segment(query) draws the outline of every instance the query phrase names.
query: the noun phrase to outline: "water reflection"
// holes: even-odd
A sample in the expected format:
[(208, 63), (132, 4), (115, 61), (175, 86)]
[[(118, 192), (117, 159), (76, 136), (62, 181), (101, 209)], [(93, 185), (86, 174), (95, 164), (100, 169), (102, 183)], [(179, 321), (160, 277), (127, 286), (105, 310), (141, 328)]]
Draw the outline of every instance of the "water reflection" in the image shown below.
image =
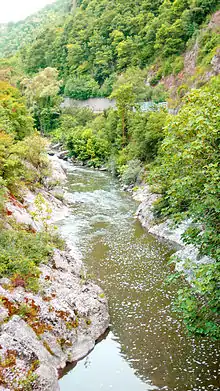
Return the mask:
[(186, 335), (184, 329), (171, 310), (171, 305), (176, 289), (166, 286), (163, 281), (170, 272), (166, 262), (173, 249), (149, 235), (133, 217), (137, 205), (129, 196), (121, 191), (117, 184), (106, 174), (95, 171), (71, 167), (68, 189), (71, 193), (73, 214), (61, 223), (62, 232), (70, 240), (79, 247), (90, 272), (104, 289), (109, 298), (112, 332), (108, 338), (96, 347), (93, 353), (85, 360), (79, 363), (76, 368), (60, 381), (61, 391), (74, 390), (91, 391), (95, 390), (136, 391), (162, 389), (172, 391), (219, 391), (219, 383), (217, 378), (218, 344), (206, 339), (197, 340)]
[[(148, 384), (143, 382), (136, 376), (135, 371), (129, 364), (127, 360), (121, 354), (120, 350), (121, 348), (118, 339), (110, 332), (105, 341), (97, 345), (93, 352), (83, 360), (78, 363), (76, 368), (73, 373), (70, 372), (60, 380), (61, 389), (68, 391), (83, 391), (86, 389), (92, 391), (103, 390), (101, 391), (114, 390), (121, 390), (132, 391), (136, 390), (145, 391), (156, 391), (158, 388), (151, 385), (149, 380)], [(105, 358), (105, 365), (103, 365), (103, 358)]]

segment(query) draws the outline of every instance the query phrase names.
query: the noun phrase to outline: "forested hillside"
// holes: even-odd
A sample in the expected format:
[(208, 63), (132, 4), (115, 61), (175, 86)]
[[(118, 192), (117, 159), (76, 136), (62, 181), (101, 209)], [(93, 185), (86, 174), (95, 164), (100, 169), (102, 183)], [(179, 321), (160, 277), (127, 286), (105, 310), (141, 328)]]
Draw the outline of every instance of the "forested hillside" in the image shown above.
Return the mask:
[(48, 25), (58, 25), (62, 23), (66, 14), (71, 10), (72, 4), (72, 0), (57, 0), (54, 4), (46, 6), (46, 7), (34, 15), (28, 16), (25, 20), (14, 23), (13, 21), (8, 24), (4, 24), (0, 25), (0, 57), (7, 57), (12, 55), (23, 46), (33, 41), (39, 33), (41, 31)]
[(176, 75), (184, 69), (184, 58), (182, 54), (188, 47), (192, 47), (198, 37), (201, 42), (202, 49), (198, 57), (198, 65), (209, 65), (210, 55), (214, 55), (219, 42), (217, 27), (203, 33), (199, 37), (199, 29), (207, 25), (210, 13), (216, 9), (218, 1), (214, 0), (168, 0), (164, 1), (160, 0), (152, 2), (147, 0), (131, 3), (120, 0), (110, 1), (83, 0), (78, 2), (78, 7), (76, 11), (68, 16), (62, 28), (58, 28), (54, 23), (47, 26), (38, 36), (32, 45), (22, 51), (22, 60), (28, 73), (35, 73), (41, 68), (52, 66), (59, 69), (60, 75), (64, 80), (65, 88), (65, 94), (80, 99), (95, 96), (107, 96), (111, 93), (116, 74), (123, 72), (129, 67), (136, 67), (151, 71), (148, 78), (150, 83), (154, 85), (164, 76), (172, 74)]
[[(219, 131), (220, 127), (219, 106), (219, 43), (219, 21), (218, 0), (139, 0), (132, 2), (121, 0), (79, 0), (76, 9), (70, 9), (70, 2), (59, 2), (42, 12), (39, 35), (34, 39), (36, 32), (31, 19), (8, 29), (1, 51), (6, 55), (21, 47), (14, 57), (1, 60), (0, 69), (4, 82), (17, 85), (21, 92), (5, 83), (1, 110), (3, 114), (1, 124), (3, 146), (2, 181), (12, 191), (13, 180), (20, 176), (26, 178), (22, 171), (7, 170), (7, 166), (12, 164), (5, 152), (8, 146), (13, 149), (24, 145), (24, 133), (34, 126), (43, 134), (62, 144), (72, 158), (94, 167), (105, 165), (128, 186), (145, 181), (151, 184), (154, 191), (162, 195), (154, 208), (155, 218), (162, 220), (169, 218), (176, 223), (190, 218), (192, 222), (191, 228), (184, 235), (185, 242), (199, 246), (200, 254), (210, 257), (216, 261), (197, 268), (198, 283), (179, 295), (179, 304), (189, 329), (197, 333), (219, 337), (218, 318), (219, 292), (218, 288), (219, 272)], [(88, 109), (72, 109), (61, 111), (59, 106), (63, 95), (78, 99), (109, 96), (116, 100), (116, 110), (111, 109), (97, 116)], [(6, 42), (14, 42), (12, 35), (16, 32), (21, 34), (20, 43), (6, 52)], [(142, 111), (140, 103), (152, 100), (155, 104), (150, 111)], [(60, 16), (69, 8), (69, 13), (64, 17), (48, 20), (47, 10)], [(157, 102), (168, 102), (168, 109), (157, 106)], [(24, 108), (24, 96), (28, 107)], [(19, 119), (13, 119), (20, 113)], [(30, 34), (25, 33), (27, 28)]]

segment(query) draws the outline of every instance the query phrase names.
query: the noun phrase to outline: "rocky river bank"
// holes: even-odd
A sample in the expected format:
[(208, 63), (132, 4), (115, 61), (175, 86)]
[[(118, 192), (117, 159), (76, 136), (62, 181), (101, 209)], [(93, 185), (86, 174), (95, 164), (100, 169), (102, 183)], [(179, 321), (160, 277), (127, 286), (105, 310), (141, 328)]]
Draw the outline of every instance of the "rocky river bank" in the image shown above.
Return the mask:
[(154, 217), (153, 208), (155, 202), (160, 198), (159, 194), (152, 193), (149, 185), (146, 184), (139, 187), (137, 191), (133, 192), (133, 198), (140, 203), (137, 211), (136, 216), (140, 221), (143, 227), (147, 229), (149, 233), (153, 234), (159, 238), (173, 243), (174, 247), (176, 247), (176, 252), (171, 258), (174, 262), (176, 271), (184, 273), (186, 278), (190, 283), (193, 282), (194, 273), (193, 272), (194, 268), (202, 264), (211, 263), (216, 262), (208, 256), (201, 256), (198, 248), (193, 245), (184, 243), (182, 237), (186, 230), (191, 226), (192, 222), (190, 219), (182, 221), (179, 225), (175, 225), (169, 218), (159, 223)]
[[(88, 354), (94, 347), (97, 340), (106, 330), (109, 325), (109, 317), (107, 300), (102, 289), (88, 279), (79, 252), (67, 243), (64, 250), (55, 250), (49, 262), (40, 266), (40, 289), (39, 293), (26, 292), (22, 286), (13, 288), (9, 279), (4, 278), (0, 280), (0, 374), (0, 390), (26, 390), (59, 391), (58, 379), (66, 365), (77, 361)], [(55, 156), (51, 156), (50, 160), (53, 168), (51, 177), (40, 191), (51, 211), (51, 222), (54, 223), (70, 213), (68, 205), (63, 202), (62, 188), (66, 177), (65, 172), (62, 167), (62, 162)], [(22, 204), (11, 198), (7, 205), (7, 211), (10, 218), (35, 232), (41, 229), (41, 223), (36, 221), (33, 217), (34, 206), (37, 195), (32, 192), (28, 191)]]

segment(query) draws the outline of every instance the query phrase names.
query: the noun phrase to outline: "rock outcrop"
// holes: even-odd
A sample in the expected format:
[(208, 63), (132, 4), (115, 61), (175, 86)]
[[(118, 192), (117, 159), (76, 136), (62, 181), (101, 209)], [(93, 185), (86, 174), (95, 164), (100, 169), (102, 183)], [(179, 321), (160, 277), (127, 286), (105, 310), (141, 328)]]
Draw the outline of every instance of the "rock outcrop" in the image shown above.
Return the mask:
[(17, 389), (28, 380), (33, 381), (33, 389), (45, 391), (54, 391), (59, 389), (58, 382), (59, 370), (65, 367), (67, 363), (74, 362), (87, 355), (95, 347), (95, 341), (108, 329), (109, 319), (107, 301), (102, 290), (92, 282), (86, 279), (85, 271), (81, 260), (76, 258), (71, 248), (64, 251), (56, 250), (49, 263), (41, 266), (40, 287), (40, 293), (36, 294), (29, 292), (25, 292), (24, 288), (18, 287), (12, 290), (10, 286), (10, 280), (8, 286), (4, 281), (0, 281), (0, 295), (1, 299), (0, 312), (1, 325), (0, 342), (0, 361), (14, 360), (13, 371), (6, 364), (0, 372), (6, 383), (11, 385), (10, 390)]
[[(94, 347), (97, 339), (105, 332), (109, 325), (108, 303), (103, 290), (86, 278), (86, 272), (79, 251), (68, 244), (64, 250), (55, 250), (49, 261), (41, 265), (39, 283), (40, 289), (38, 293), (24, 291), (24, 287), (18, 283), (16, 288), (7, 277), (0, 280), (0, 390), (20, 390), (29, 389), (47, 391), (59, 391), (58, 379), (63, 369), (68, 363), (75, 362), (87, 355)], [(21, 224), (36, 231), (41, 230), (41, 224), (33, 219), (32, 215), (36, 194), (27, 191), (22, 204), (11, 198), (7, 206), (8, 214)], [(44, 189), (39, 192), (47, 201), (52, 211), (52, 223), (70, 213), (67, 206), (51, 194), (51, 185), (48, 180)], [(61, 163), (57, 157), (52, 156), (53, 173), (52, 182), (59, 186), (67, 179)]]
[(188, 281), (191, 282), (193, 275), (193, 268), (200, 264), (211, 263), (215, 261), (207, 256), (200, 256), (199, 249), (192, 245), (187, 245), (182, 241), (182, 236), (192, 223), (190, 219), (183, 221), (179, 225), (175, 225), (172, 221), (168, 219), (159, 223), (155, 220), (153, 212), (153, 204), (160, 198), (160, 194), (155, 194), (150, 191), (149, 185), (144, 185), (137, 190), (132, 196), (141, 203), (140, 204), (135, 216), (140, 220), (142, 226), (146, 228), (148, 232), (160, 238), (173, 243), (177, 250), (172, 257), (179, 260), (176, 263), (176, 270), (184, 272)]

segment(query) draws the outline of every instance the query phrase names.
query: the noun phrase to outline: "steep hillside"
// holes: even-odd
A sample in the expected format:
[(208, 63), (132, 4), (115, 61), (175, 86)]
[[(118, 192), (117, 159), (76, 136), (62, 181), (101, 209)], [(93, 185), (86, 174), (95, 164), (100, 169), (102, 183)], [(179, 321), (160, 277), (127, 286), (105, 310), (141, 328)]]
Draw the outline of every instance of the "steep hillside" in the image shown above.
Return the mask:
[[(120, 0), (109, 1), (105, 0), (78, 1), (76, 12), (68, 16), (62, 28), (58, 29), (52, 24), (48, 24), (38, 36), (34, 43), (22, 51), (22, 60), (28, 73), (35, 73), (41, 68), (52, 66), (58, 68), (65, 83), (65, 94), (77, 99), (87, 98), (93, 96), (108, 96), (111, 92), (116, 75), (121, 73), (130, 67), (136, 67), (146, 70), (150, 83), (154, 85), (165, 76), (178, 74), (184, 69), (184, 58), (182, 54), (196, 43), (201, 49), (199, 56), (199, 63), (201, 63), (207, 55), (215, 54), (219, 44), (219, 40), (216, 26), (206, 33), (201, 35), (201, 30), (206, 29), (211, 18), (210, 14), (217, 9), (218, 0), (174, 0), (159, 0), (152, 2), (147, 0), (130, 3)], [(211, 62), (210, 58), (206, 58), (206, 62)]]
[(41, 29), (50, 24), (58, 24), (62, 21), (64, 16), (71, 10), (72, 0), (59, 0), (54, 3), (45, 7), (45, 8), (38, 12), (26, 18), (25, 20), (14, 23), (4, 24), (0, 25), (0, 57), (7, 57), (12, 55), (18, 50), (26, 44), (32, 42), (35, 38)]

